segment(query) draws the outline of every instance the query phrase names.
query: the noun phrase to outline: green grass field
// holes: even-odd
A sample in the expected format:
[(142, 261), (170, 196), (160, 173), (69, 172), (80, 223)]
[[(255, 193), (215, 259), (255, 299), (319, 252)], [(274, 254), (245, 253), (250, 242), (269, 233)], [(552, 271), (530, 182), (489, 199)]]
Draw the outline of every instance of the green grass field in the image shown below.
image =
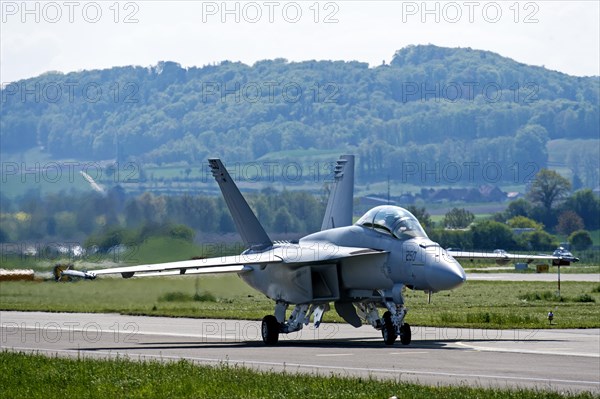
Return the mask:
[(175, 362), (133, 361), (126, 359), (108, 360), (51, 358), (35, 354), (0, 352), (0, 383), (3, 398), (114, 398), (118, 397), (143, 398), (313, 398), (388, 398), (394, 396), (401, 398), (437, 398), (458, 399), (479, 398), (516, 399), (561, 398), (565, 397), (580, 398), (592, 398), (592, 393), (568, 394), (518, 389), (509, 390), (463, 387), (428, 386), (390, 381), (382, 381), (371, 378), (351, 378), (331, 376), (319, 377), (304, 374), (290, 373), (260, 372), (241, 367), (222, 365), (216, 367), (197, 365), (185, 360)]
[[(248, 286), (236, 275), (227, 276), (142, 278), (137, 279), (103, 278), (93, 281), (82, 281), (67, 283), (57, 283), (53, 281), (23, 282), (0, 282), (0, 309), (7, 310), (81, 312), (114, 312), (123, 314), (207, 318), (251, 319), (260, 320), (263, 316), (273, 313), (274, 303)], [(427, 297), (424, 293), (407, 290), (405, 294), (409, 313), (406, 320), (413, 325), (488, 328), (585, 328), (600, 327), (600, 286), (596, 283), (562, 282), (561, 298), (555, 296), (556, 284), (540, 282), (497, 282), (471, 281), (456, 290), (433, 294), (431, 305), (427, 303)], [(341, 322), (341, 318), (333, 310), (325, 314), (324, 321)], [(554, 325), (549, 326), (545, 316), (551, 310), (555, 313)]]

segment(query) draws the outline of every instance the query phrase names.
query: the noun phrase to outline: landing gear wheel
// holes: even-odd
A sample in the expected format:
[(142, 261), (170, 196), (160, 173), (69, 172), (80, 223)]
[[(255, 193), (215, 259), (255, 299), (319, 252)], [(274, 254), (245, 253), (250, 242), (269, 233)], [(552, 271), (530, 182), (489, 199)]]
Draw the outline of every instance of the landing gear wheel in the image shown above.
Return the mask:
[(405, 323), (401, 326), (400, 331), (400, 342), (404, 345), (409, 345), (411, 342), (411, 331), (409, 323)]
[(263, 318), (262, 323), (261, 330), (263, 341), (266, 345), (277, 345), (280, 331), (280, 324), (277, 320), (275, 316), (271, 315), (268, 315)]
[(395, 327), (391, 319), (391, 313), (388, 311), (384, 313), (383, 318), (382, 334), (384, 341), (385, 345), (393, 345), (397, 338)]

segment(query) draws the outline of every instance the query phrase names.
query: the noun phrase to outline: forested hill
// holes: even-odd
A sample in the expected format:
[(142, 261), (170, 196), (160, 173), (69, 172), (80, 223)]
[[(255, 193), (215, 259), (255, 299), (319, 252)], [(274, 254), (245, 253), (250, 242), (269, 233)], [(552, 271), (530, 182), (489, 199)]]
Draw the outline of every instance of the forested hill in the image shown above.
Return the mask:
[(490, 52), (461, 48), (444, 48), (428, 45), (406, 47), (396, 52), (390, 64), (371, 68), (366, 63), (335, 61), (288, 62), (282, 59), (260, 61), (251, 66), (225, 61), (217, 65), (183, 68), (178, 63), (162, 62), (148, 68), (131, 66), (63, 74), (50, 72), (38, 77), (8, 84), (2, 90), (1, 144), (3, 153), (17, 152), (40, 145), (55, 158), (117, 159), (157, 163), (186, 162), (195, 163), (215, 154), (238, 160), (254, 160), (272, 152), (303, 149), (329, 149), (352, 150), (359, 155), (359, 172), (364, 176), (392, 167), (395, 159), (427, 159), (439, 161), (496, 160), (509, 164), (515, 160), (528, 159), (543, 167), (547, 160), (544, 143), (549, 139), (564, 138), (598, 139), (600, 130), (600, 77), (576, 77), (538, 67), (528, 66)]

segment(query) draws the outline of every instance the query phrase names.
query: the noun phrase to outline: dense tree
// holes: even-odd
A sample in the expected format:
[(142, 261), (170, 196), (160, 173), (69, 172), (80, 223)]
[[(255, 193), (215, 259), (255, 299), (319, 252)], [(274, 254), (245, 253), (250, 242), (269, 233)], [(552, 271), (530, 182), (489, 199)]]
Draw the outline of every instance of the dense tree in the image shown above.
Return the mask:
[(542, 126), (535, 124), (533, 125), (527, 125), (521, 128), (517, 131), (514, 146), (513, 154), (516, 165), (522, 169), (526, 169), (528, 165), (532, 165), (537, 171), (546, 167), (548, 155), (546, 147), (549, 138), (546, 129)]
[(9, 234), (7, 232), (3, 227), (0, 227), (0, 243), (2, 243), (9, 242), (10, 240)]
[(431, 219), (430, 215), (427, 211), (425, 207), (420, 207), (413, 205), (409, 205), (406, 209), (415, 216), (420, 223), (424, 229), (428, 230), (434, 227), (434, 223)]
[(289, 211), (283, 207), (279, 208), (275, 214), (274, 221), (274, 225), (273, 227), (275, 232), (280, 233), (288, 233), (294, 231), (294, 224), (293, 219)]
[(574, 232), (570, 235), (568, 240), (571, 244), (575, 250), (585, 250), (589, 248), (594, 243), (588, 231), (583, 230), (579, 230)]
[(469, 250), (473, 248), (472, 231), (468, 230), (449, 230), (442, 228), (437, 228), (429, 231), (428, 232), (429, 237), (434, 241), (440, 244), (444, 248), (449, 248)]
[(548, 169), (542, 169), (536, 175), (527, 194), (527, 196), (533, 203), (541, 205), (547, 212), (550, 212), (554, 206), (568, 195), (571, 187), (571, 185), (569, 181), (556, 172)]
[(475, 219), (475, 215), (471, 212), (463, 208), (454, 208), (446, 214), (443, 220), (443, 223), (446, 228), (455, 229), (465, 228), (469, 226)]
[[(79, 158), (84, 154), (87, 160), (139, 161), (139, 180), (148, 178), (144, 164), (182, 163), (190, 166), (181, 178), (190, 177), (192, 167), (208, 155), (223, 154), (240, 161), (252, 160), (277, 151), (284, 157), (297, 149), (324, 149), (353, 150), (359, 154), (358, 175), (361, 179), (379, 179), (383, 176), (415, 183), (433, 180), (437, 184), (498, 181), (523, 183), (530, 178), (532, 167), (541, 168), (547, 164), (546, 141), (562, 138), (596, 140), (600, 126), (599, 77), (577, 77), (521, 64), (493, 53), (465, 48), (451, 49), (429, 45), (407, 47), (397, 51), (389, 66), (370, 68), (367, 63), (331, 61), (288, 62), (282, 59), (260, 61), (251, 66), (233, 62), (186, 68), (172, 62), (162, 62), (147, 68), (129, 66), (64, 74), (49, 73), (3, 86), (0, 131), (3, 152), (18, 152), (38, 147), (56, 159)], [(597, 185), (600, 167), (597, 147), (583, 144), (570, 158), (569, 166), (587, 187)], [(444, 168), (449, 165), (460, 166), (466, 163), (492, 167), (471, 175), (463, 168), (458, 178), (454, 168)], [(55, 101), (48, 101), (46, 87), (62, 87), (62, 96)], [(399, 163), (416, 163), (419, 173), (403, 174)], [(91, 100), (84, 89), (93, 85), (101, 89), (103, 94)], [(438, 165), (438, 176), (424, 175), (420, 171), (434, 169)], [(39, 90), (23, 100), (21, 93)], [(495, 90), (483, 90), (493, 84)]]
[(509, 227), (502, 223), (491, 221), (483, 221), (472, 227), (473, 241), (473, 247), (478, 249), (491, 250), (500, 249), (511, 250), (517, 247), (516, 243), (512, 233)]
[(530, 232), (524, 233), (517, 238), (520, 248), (525, 250), (532, 251), (550, 251), (556, 248), (558, 245), (556, 238), (544, 231), (537, 230), (537, 231)]
[(190, 242), (193, 242), (195, 235), (194, 230), (184, 225), (178, 224), (180, 225), (174, 225), (169, 227), (168, 231), (168, 235), (173, 238), (179, 239)]
[(512, 228), (532, 228), (536, 230), (543, 230), (543, 225), (531, 219), (524, 216), (515, 216), (510, 219), (506, 221), (507, 225)]
[(560, 233), (565, 235), (569, 235), (575, 231), (584, 229), (584, 223), (581, 217), (576, 213), (572, 211), (568, 210), (561, 213), (558, 218), (558, 224), (555, 229)]
[(593, 194), (592, 189), (585, 189), (576, 192), (564, 202), (564, 209), (573, 211), (582, 218), (585, 224), (585, 228), (589, 230), (594, 230), (600, 228), (600, 198)]
[(501, 222), (505, 222), (515, 217), (520, 217), (518, 216), (527, 217), (531, 216), (532, 206), (530, 202), (523, 198), (518, 199), (510, 202), (507, 207), (504, 211), (494, 215), (494, 220)]

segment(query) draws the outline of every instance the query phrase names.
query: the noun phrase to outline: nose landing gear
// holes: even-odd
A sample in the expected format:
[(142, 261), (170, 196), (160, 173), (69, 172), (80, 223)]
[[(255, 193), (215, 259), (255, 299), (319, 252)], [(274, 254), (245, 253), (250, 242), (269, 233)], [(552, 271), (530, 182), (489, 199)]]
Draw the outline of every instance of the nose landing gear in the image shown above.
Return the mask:
[(395, 285), (390, 294), (380, 290), (384, 304), (388, 310), (383, 314), (382, 321), (382, 335), (386, 345), (392, 345), (399, 336), (401, 344), (408, 345), (411, 343), (412, 336), (410, 326), (409, 324), (404, 322), (404, 319), (407, 313), (407, 309), (404, 305), (404, 299), (402, 293), (403, 285)]

